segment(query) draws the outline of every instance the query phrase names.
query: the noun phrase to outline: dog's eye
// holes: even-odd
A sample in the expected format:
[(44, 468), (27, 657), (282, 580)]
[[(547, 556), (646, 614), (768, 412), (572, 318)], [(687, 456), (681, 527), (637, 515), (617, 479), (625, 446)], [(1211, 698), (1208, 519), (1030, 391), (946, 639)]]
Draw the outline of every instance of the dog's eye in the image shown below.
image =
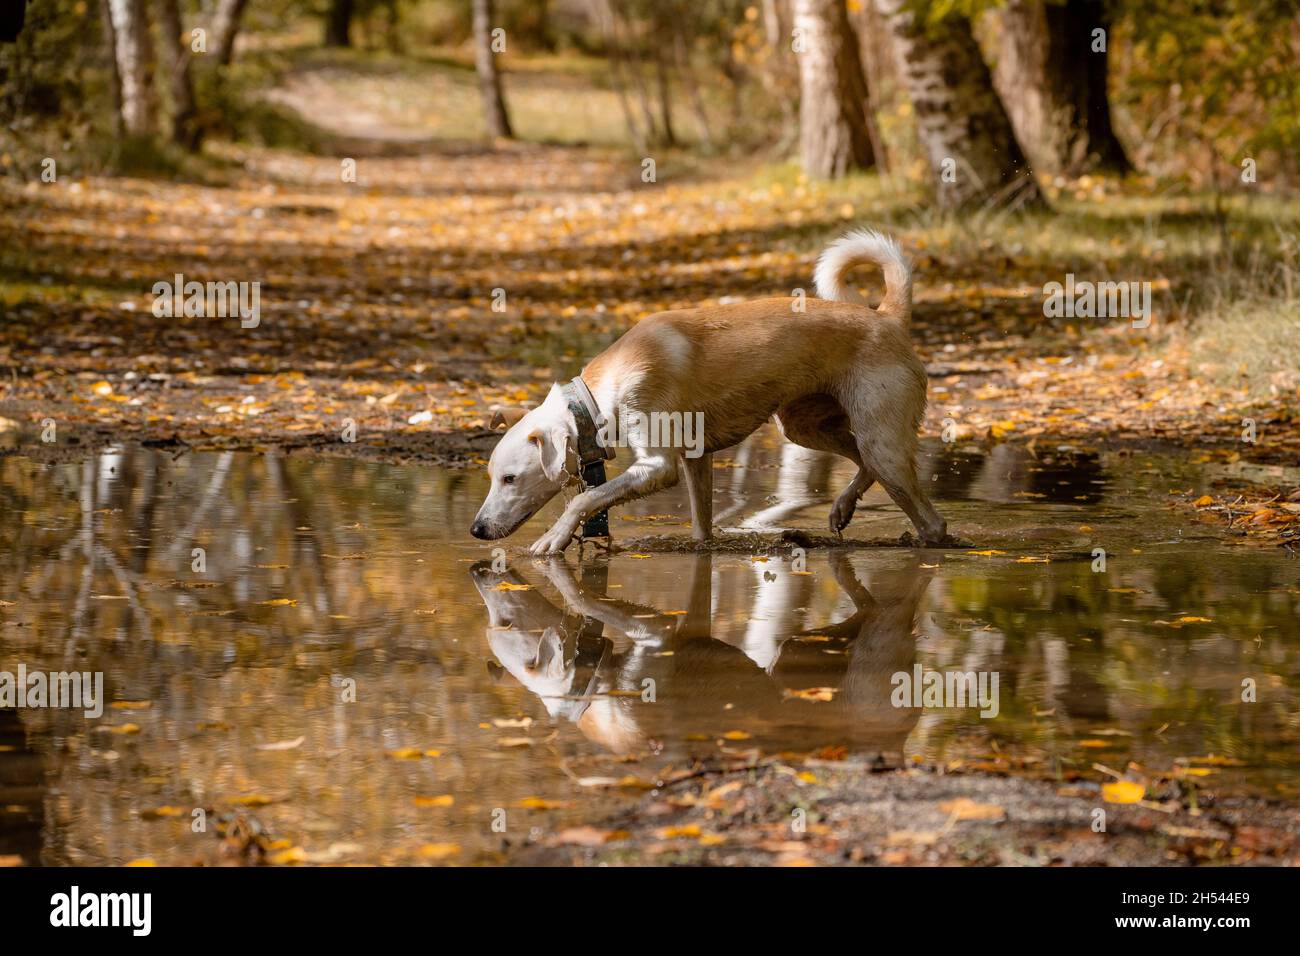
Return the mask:
[(502, 477), (503, 484), (513, 484), (516, 479), (516, 475), (506, 475)]

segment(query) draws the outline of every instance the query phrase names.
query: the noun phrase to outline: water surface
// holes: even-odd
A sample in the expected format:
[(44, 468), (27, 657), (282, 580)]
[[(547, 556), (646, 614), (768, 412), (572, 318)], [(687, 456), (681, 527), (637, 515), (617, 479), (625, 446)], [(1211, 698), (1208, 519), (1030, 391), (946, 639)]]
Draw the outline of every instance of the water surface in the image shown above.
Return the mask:
[[(194, 832), (195, 807), (222, 819), (241, 813), (276, 838), (287, 862), (494, 862), (509, 842), (593, 821), (699, 756), (756, 752), (1021, 773), (1062, 781), (1099, 778), (1097, 769), (1200, 767), (1206, 792), (1295, 798), (1300, 782), (1299, 564), (1278, 550), (1225, 541), (1221, 531), (1171, 503), (1170, 491), (1205, 490), (1211, 476), (1174, 458), (1001, 447), (929, 450), (924, 477), (952, 529), (975, 544), (973, 551), (922, 551), (893, 547), (795, 550), (768, 533), (766, 548), (698, 554), (667, 548), (653, 536), (687, 536), (685, 498), (676, 490), (616, 510), (612, 522), (618, 540), (651, 539), (616, 555), (534, 561), (523, 552), (554, 507), (506, 543), (477, 542), (466, 533), (486, 486), (481, 472), (236, 453), (173, 454), (128, 446), (70, 464), (0, 458), (0, 671), (101, 671), (110, 705), (97, 720), (63, 709), (0, 708), (0, 854), (46, 864), (220, 861), (216, 836)], [(765, 430), (717, 466), (715, 520), (735, 534), (795, 527), (819, 533), (849, 466), (780, 442)], [(975, 708), (894, 706), (894, 675), (917, 669), (998, 674), (998, 716), (985, 719)], [(850, 525), (850, 539), (895, 539), (907, 524), (876, 489)], [(1242, 703), (1243, 681), (1254, 681), (1257, 702)]]

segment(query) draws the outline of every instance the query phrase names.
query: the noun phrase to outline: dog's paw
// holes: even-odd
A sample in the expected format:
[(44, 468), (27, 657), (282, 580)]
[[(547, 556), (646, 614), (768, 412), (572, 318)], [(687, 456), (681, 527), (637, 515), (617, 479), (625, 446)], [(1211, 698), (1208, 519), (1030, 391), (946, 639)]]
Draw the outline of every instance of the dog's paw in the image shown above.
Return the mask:
[(562, 553), (572, 540), (572, 533), (566, 533), (561, 529), (552, 529), (536, 541), (530, 548), (530, 553), (536, 556), (558, 554)]
[(856, 510), (856, 502), (852, 500), (846, 500), (842, 498), (836, 501), (829, 515), (828, 524), (831, 532), (838, 535), (849, 525)]

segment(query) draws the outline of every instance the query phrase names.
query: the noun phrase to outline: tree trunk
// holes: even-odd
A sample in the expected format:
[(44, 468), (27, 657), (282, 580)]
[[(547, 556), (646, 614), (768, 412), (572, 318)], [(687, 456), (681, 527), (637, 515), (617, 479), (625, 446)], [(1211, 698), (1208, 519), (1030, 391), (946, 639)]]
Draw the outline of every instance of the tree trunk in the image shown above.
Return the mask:
[(868, 122), (874, 120), (869, 114), (869, 99), (855, 32), (849, 22), (844, 0), (796, 0), (794, 25), (803, 47), (797, 51), (800, 80), (800, 124), (801, 154), (804, 170), (811, 178), (840, 178), (852, 170), (870, 168), (876, 162)]
[(913, 108), (918, 134), (936, 179), (938, 200), (943, 207), (1002, 204), (1038, 204), (1043, 200), (971, 30), (969, 19), (954, 13), (928, 26), (923, 15), (918, 17), (907, 0), (875, 0), (890, 32), (894, 55)]
[(122, 111), (121, 88), (121, 80), (117, 65), (115, 33), (110, 6), (110, 0), (100, 0), (99, 4), (106, 56), (108, 77), (113, 111), (115, 136), (119, 139), (125, 134)]
[(241, 23), (247, 0), (220, 0), (216, 15), (215, 26), (215, 37), (216, 45), (215, 54), (218, 65), (228, 66), (232, 61), (234, 47)]
[(1108, 52), (1093, 52), (1093, 30), (1110, 30), (1103, 0), (1068, 0), (1064, 3), (1045, 3), (1041, 0), (1011, 0), (1001, 13), (1001, 40), (994, 78), (1018, 137), (1036, 166), (1050, 171), (1076, 175), (1097, 169), (1122, 173), (1132, 168), (1112, 126), (1107, 92)]
[(493, 11), (493, 0), (473, 0), (472, 11), (476, 70), (489, 134), (495, 138), (511, 138), (513, 134), (503, 97), (500, 74), (497, 68), (496, 55), (492, 49)]
[(150, 134), (152, 125), (151, 97), (149, 87), (149, 57), (150, 51), (143, 0), (108, 0), (113, 33), (114, 51), (119, 83), (121, 127), (128, 136), (145, 136)]
[(331, 0), (326, 26), (325, 42), (326, 46), (347, 47), (351, 44), (350, 30), (354, 11), (354, 0)]
[(672, 45), (667, 18), (660, 14), (655, 17), (654, 28), (654, 47), (657, 95), (662, 128), (664, 132), (664, 144), (670, 147), (677, 146), (677, 138), (674, 130), (671, 103), (671, 86), (669, 74), (669, 58)]
[(201, 142), (202, 134), (199, 124), (190, 71), (191, 64), (188, 35), (183, 35), (178, 0), (156, 0), (162, 50), (161, 61), (167, 72), (172, 111), (171, 124), (172, 140), (190, 152), (197, 151)]

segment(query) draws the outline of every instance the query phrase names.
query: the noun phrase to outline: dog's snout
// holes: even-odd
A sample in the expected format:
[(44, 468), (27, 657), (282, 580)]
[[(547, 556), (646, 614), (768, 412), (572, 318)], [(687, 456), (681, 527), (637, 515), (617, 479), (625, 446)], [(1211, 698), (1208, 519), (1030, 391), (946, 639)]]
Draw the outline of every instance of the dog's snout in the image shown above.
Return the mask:
[(475, 520), (472, 525), (470, 530), (473, 537), (484, 540), (489, 539), (489, 535), (488, 526), (482, 520)]

